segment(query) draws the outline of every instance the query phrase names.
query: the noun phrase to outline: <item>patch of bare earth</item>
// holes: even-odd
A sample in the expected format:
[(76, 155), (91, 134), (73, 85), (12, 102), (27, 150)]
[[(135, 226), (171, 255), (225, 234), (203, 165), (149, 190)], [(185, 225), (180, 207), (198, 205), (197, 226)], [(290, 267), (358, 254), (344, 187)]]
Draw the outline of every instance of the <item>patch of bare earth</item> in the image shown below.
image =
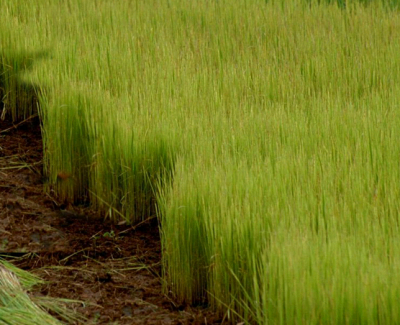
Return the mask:
[(42, 144), (40, 128), (37, 121), (32, 120), (15, 128), (8, 122), (0, 121), (0, 255), (19, 257), (12, 262), (23, 269), (34, 272), (48, 282), (31, 294), (79, 300), (86, 303), (74, 305), (77, 311), (87, 317), (85, 324), (219, 324), (223, 321), (205, 308), (177, 304), (173, 299), (163, 293), (160, 274), (161, 248), (157, 224), (147, 223), (135, 228), (124, 225), (115, 225), (95, 217), (95, 213), (86, 207), (66, 206), (58, 203), (57, 199), (44, 193), (43, 188), (42, 161)]

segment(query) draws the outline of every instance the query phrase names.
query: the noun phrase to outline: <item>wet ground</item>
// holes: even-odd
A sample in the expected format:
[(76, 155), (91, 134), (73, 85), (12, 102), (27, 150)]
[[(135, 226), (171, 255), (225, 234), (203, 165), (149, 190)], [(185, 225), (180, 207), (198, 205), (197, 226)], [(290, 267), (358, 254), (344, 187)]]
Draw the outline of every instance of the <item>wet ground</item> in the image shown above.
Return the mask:
[(88, 317), (84, 324), (222, 324), (216, 315), (204, 308), (181, 305), (175, 302), (172, 296), (163, 293), (161, 275), (161, 248), (157, 223), (145, 223), (135, 228), (124, 225), (114, 225), (99, 218), (88, 207), (65, 206), (43, 191), (42, 158), (42, 145), (40, 129), (37, 121), (33, 119), (16, 127), (9, 123), (0, 120), (0, 256), (8, 256), (17, 257), (13, 262), (23, 269), (31, 271), (46, 280), (47, 284), (31, 294), (79, 300), (86, 303), (74, 305), (77, 311)]

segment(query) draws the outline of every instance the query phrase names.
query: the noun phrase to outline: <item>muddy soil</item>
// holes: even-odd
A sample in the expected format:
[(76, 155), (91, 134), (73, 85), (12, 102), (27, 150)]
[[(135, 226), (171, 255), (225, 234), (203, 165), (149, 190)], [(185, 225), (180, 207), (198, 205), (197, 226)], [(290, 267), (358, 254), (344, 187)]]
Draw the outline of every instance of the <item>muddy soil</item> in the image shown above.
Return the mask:
[(161, 248), (158, 227), (154, 219), (135, 228), (124, 225), (116, 225), (97, 217), (90, 207), (66, 206), (57, 201), (56, 197), (44, 193), (43, 188), (45, 180), (42, 173), (42, 145), (40, 127), (37, 120), (33, 119), (16, 127), (7, 122), (0, 121), (0, 256), (12, 260), (17, 266), (41, 276), (48, 283), (31, 294), (79, 300), (86, 304), (75, 304), (75, 309), (87, 318), (86, 324), (221, 324), (222, 320), (204, 307), (193, 307), (176, 303), (171, 295), (164, 294), (162, 290), (161, 267)]

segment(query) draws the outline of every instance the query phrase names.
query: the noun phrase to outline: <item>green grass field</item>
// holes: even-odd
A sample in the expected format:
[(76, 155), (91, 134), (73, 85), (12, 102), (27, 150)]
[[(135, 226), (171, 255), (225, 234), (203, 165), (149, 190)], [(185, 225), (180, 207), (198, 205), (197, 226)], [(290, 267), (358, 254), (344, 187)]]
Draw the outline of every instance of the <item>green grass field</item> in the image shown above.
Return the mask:
[[(0, 36), (1, 73), (0, 84), (4, 113), (15, 120), (29, 117), (38, 106), (43, 125), (45, 168), (50, 180), (47, 190), (54, 189), (62, 199), (77, 201), (86, 198), (108, 218), (136, 223), (157, 213), (160, 219), (166, 287), (181, 301), (207, 303), (229, 319), (262, 324), (399, 324), (400, 270), (400, 15), (395, 1), (324, 1), (298, 0), (274, 1), (218, 0), (186, 1), (182, 0), (106, 1), (3, 0)], [(37, 90), (39, 106), (27, 93), (27, 89)], [(65, 182), (56, 181), (60, 171), (72, 176)]]

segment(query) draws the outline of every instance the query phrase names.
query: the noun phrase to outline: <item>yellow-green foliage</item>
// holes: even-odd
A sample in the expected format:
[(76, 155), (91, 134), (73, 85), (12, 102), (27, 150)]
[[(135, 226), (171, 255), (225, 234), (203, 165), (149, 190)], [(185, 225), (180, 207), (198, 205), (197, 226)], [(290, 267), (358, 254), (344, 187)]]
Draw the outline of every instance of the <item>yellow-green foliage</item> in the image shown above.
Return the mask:
[[(289, 0), (285, 1), (208, 0), (200, 1), (77, 1), (23, 1), (7, 0), (2, 11), (1, 50), (6, 59), (10, 48), (28, 58), (41, 51), (48, 55), (33, 61), (31, 69), (19, 73), (18, 80), (41, 85), (40, 103), (43, 122), (46, 166), (51, 185), (62, 198), (77, 200), (89, 194), (91, 202), (111, 217), (136, 222), (154, 212), (156, 198), (161, 224), (164, 269), (169, 288), (181, 300), (208, 303), (231, 318), (243, 318), (248, 322), (282, 324), (384, 324), (400, 322), (396, 305), (400, 292), (400, 285), (396, 274), (400, 263), (399, 221), (400, 175), (399, 166), (400, 110), (400, 15), (380, 2), (324, 1)], [(59, 171), (72, 175), (67, 181), (56, 181)]]
[(38, 325), (42, 324), (57, 325), (63, 324), (59, 320), (49, 314), (48, 311), (52, 311), (53, 314), (56, 314), (66, 322), (63, 323), (76, 324), (77, 321), (84, 322), (85, 320), (82, 316), (77, 314), (66, 306), (67, 303), (77, 303), (78, 301), (65, 300), (60, 299), (41, 297), (35, 297), (27, 292), (35, 286), (45, 284), (42, 280), (29, 272), (22, 270), (5, 261), (0, 258), (0, 324), (9, 325)]

